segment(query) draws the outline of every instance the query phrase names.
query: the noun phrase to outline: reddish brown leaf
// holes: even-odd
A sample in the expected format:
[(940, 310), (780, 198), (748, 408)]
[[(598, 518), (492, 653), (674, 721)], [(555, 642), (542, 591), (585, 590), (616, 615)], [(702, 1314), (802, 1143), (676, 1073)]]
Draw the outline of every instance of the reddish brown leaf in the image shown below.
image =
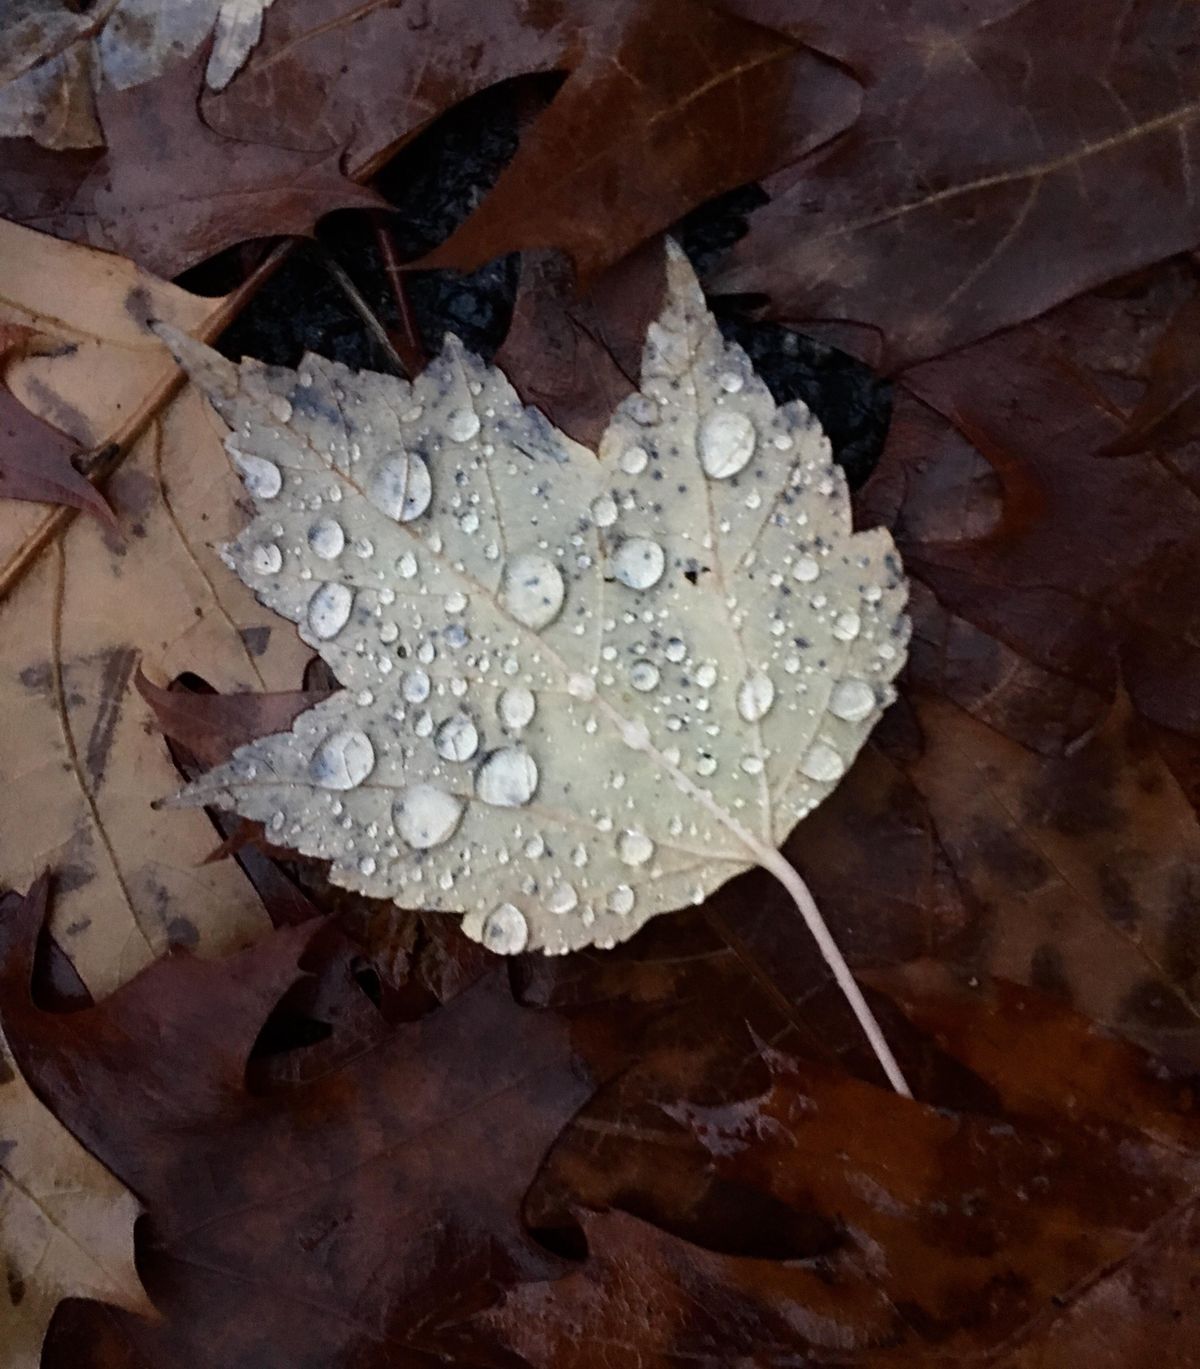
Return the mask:
[(569, 263), (557, 252), (526, 252), (511, 328), (495, 359), (525, 401), (540, 408), (557, 426), (582, 443), (596, 449), (618, 403), (636, 388), (646, 328), (659, 313), (664, 285), (662, 246), (657, 239), (599, 276), (586, 293), (579, 293)]
[(565, 86), (523, 138), (517, 155), (478, 210), (421, 264), (471, 268), (510, 249), (562, 248), (587, 280), (702, 201), (784, 165), (833, 137), (852, 122), (859, 109), (859, 87), (840, 68), (784, 37), (693, 0), (622, 0), (616, 4), (587, 6), (594, 26)]
[(8, 363), (25, 352), (37, 335), (21, 325), (0, 324), (0, 497), (70, 505), (93, 514), (111, 528), (117, 527), (114, 514), (100, 494), (71, 461), (81, 453), (78, 442), (27, 410), (5, 385), (2, 375)]
[[(327, 1001), (321, 1015), (352, 1024), (341, 1051), (322, 1044), (325, 1072), (298, 1083), (295, 1069), (256, 1071), (256, 1094), (244, 1084), (248, 1056), (268, 1017), (298, 973), (297, 961), (312, 933), (305, 928), (276, 933), (250, 952), (214, 964), (179, 955), (157, 963), (99, 1005), (62, 1016), (39, 1012), (29, 1001), (28, 988), (38, 927), (34, 916), (20, 915), (1, 922), (4, 1029), (17, 1056), (60, 1118), (154, 1209), (143, 1261), (162, 1324), (81, 1304), (51, 1332), (43, 1363), (79, 1366), (138, 1361), (197, 1369), (238, 1364), (323, 1369), (353, 1354), (356, 1364), (436, 1364), (447, 1324), (484, 1306), (508, 1278), (544, 1278), (562, 1267), (524, 1235), (518, 1216), (520, 1200), (546, 1147), (586, 1096), (589, 1087), (572, 1067), (562, 1023), (514, 1005), (501, 979), (491, 976), (418, 1023), (392, 1030), (364, 1028), (361, 1009), (338, 1014)], [(313, 945), (318, 970), (331, 963), (340, 995), (362, 995), (353, 978)]]
[(788, 321), (839, 320), (869, 326), (880, 334), (876, 357), (888, 369), (938, 355), (1042, 312), (1084, 290), (1194, 246), (1200, 238), (1200, 205), (1191, 188), (1198, 171), (1200, 17), (1193, 6), (1161, 0), (1130, 6), (1122, 0), (1101, 0), (1082, 13), (1051, 0), (1012, 5), (1005, 0), (924, 0), (883, 10), (867, 1), (831, 6), (809, 0), (731, 0), (730, 9), (785, 31), (845, 64), (866, 86), (862, 117), (839, 143), (768, 180), (771, 203), (760, 211), (716, 284), (720, 290), (765, 292), (774, 316)]
[(226, 760), (236, 748), (260, 736), (288, 729), (298, 715), (328, 696), (326, 691), (289, 691), (273, 693), (218, 694), (163, 688), (151, 682), (139, 669), (134, 681), (139, 692), (154, 711), (156, 720), (165, 735), (185, 746), (206, 768)]

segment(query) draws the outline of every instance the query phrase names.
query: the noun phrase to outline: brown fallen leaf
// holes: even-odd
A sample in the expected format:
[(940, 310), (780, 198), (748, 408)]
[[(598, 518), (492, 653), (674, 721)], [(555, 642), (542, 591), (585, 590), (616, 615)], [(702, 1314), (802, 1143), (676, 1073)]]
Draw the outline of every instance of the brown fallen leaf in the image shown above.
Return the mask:
[(80, 452), (79, 443), (29, 411), (15, 398), (4, 383), (3, 374), (10, 362), (32, 346), (37, 335), (24, 325), (0, 322), (0, 497), (41, 502), (69, 504), (91, 513), (115, 528), (112, 514), (99, 492), (71, 462)]
[(637, 387), (645, 331), (661, 310), (664, 279), (662, 244), (656, 239), (600, 275), (586, 292), (580, 292), (569, 262), (558, 251), (525, 252), (511, 326), (493, 361), (509, 378), (525, 403), (535, 405), (558, 427), (583, 444), (596, 448), (618, 404)]
[(148, 310), (198, 328), (221, 307), (157, 281), (118, 259), (0, 223), (0, 300), (61, 344), (57, 355), (31, 356), (9, 372), (14, 393), (90, 445), (151, 425), (106, 485), (120, 539), (93, 520), (77, 520), (35, 561), (29, 555), (39, 524), (29, 505), (0, 507), (0, 546), (9, 567), (32, 566), (0, 604), (0, 629), (6, 645), (0, 700), (6, 721), (5, 785), (0, 788), (0, 829), (22, 835), (0, 849), (0, 880), (21, 888), (48, 865), (57, 873), (54, 932), (90, 990), (104, 993), (177, 941), (214, 950), (239, 945), (268, 922), (252, 887), (234, 863), (203, 867), (216, 835), (202, 813), (167, 831), (149, 805), (176, 787), (179, 775), (130, 684), (137, 664), (158, 681), (197, 669), (222, 689), (281, 687), (298, 682), (305, 654), (225, 573), (213, 548), (236, 527), (238, 484), (203, 405), (186, 393), (164, 410), (174, 371), (140, 321)]
[(862, 116), (842, 140), (765, 182), (771, 197), (712, 284), (721, 291), (765, 293), (776, 319), (850, 321), (878, 334), (860, 342), (867, 355), (889, 370), (949, 351), (1034, 316), (1087, 289), (1195, 246), (1200, 237), (1200, 208), (1191, 188), (1197, 171), (1199, 17), (1194, 7), (1156, 0), (1131, 8), (1119, 0), (1091, 4), (1084, 23), (1053, 0), (1011, 5), (1004, 0), (926, 0), (884, 13), (867, 1), (830, 7), (812, 0), (729, 0), (738, 14), (781, 29), (846, 66), (865, 86)]
[(517, 153), (483, 203), (451, 237), (420, 264), (470, 269), (508, 250), (559, 247), (569, 255), (585, 281), (704, 200), (788, 164), (847, 129), (859, 113), (860, 87), (838, 66), (771, 29), (747, 23), (717, 7), (674, 0), (625, 0), (603, 7), (591, 6), (594, 28), (564, 87), (524, 135)]
[[(134, 1266), (134, 1224), (143, 1209), (130, 1191), (85, 1150), (40, 1101), (13, 1062), (0, 1033), (0, 1258), (6, 1273), (8, 1295), (0, 1299), (0, 1342), (3, 1346), (5, 1369), (37, 1369), (46, 1328), (56, 1305), (64, 1298), (92, 1298), (119, 1307), (137, 1318), (153, 1312)], [(8, 924), (24, 917), (39, 926), (46, 904), (46, 882), (43, 878), (23, 901), (17, 894), (0, 895), (0, 923)]]
[[(546, 1148), (591, 1089), (571, 1055), (565, 1024), (513, 1004), (503, 977), (493, 974), (420, 1021), (389, 1029), (344, 972), (330, 985), (337, 1002), (356, 996), (364, 1007), (344, 1013), (350, 1039), (318, 1044), (324, 1072), (298, 1075), (294, 1050), (275, 1067), (261, 1055), (246, 1089), (247, 1057), (272, 1009), (299, 974), (297, 962), (313, 933), (303, 928), (274, 934), (250, 951), (216, 964), (179, 955), (157, 963), (96, 1007), (59, 1015), (37, 1011), (26, 993), (38, 923), (29, 913), (0, 925), (4, 964), (3, 1018), (20, 1062), (36, 1066), (35, 1084), (84, 1142), (142, 1195), (154, 1215), (141, 1256), (164, 1320), (158, 1324), (82, 1302), (58, 1320), (43, 1363), (85, 1365), (141, 1359), (161, 1369), (253, 1363), (263, 1369), (324, 1369), (352, 1354), (358, 1364), (437, 1364), (447, 1334), (512, 1279), (545, 1278), (564, 1266), (524, 1233), (518, 1204)], [(314, 943), (309, 957), (319, 971), (328, 961)]]
[[(747, 1031), (729, 1033), (721, 1052), (736, 1074), (724, 1081), (710, 1058), (698, 1074), (687, 1073), (741, 1011), (704, 987), (693, 962), (667, 961), (694, 1002), (667, 1032), (630, 1029), (630, 1003), (611, 1000), (573, 1011), (577, 1040), (593, 1047), (600, 1028), (624, 1041), (632, 1063), (571, 1123), (539, 1181), (616, 1211), (577, 1215), (589, 1256), (556, 1282), (515, 1286), (481, 1319), (532, 1367), (605, 1366), (617, 1336), (626, 1357), (650, 1369), (687, 1364), (955, 1365), (985, 1363), (1014, 1343), (1052, 1345), (1098, 1282), (1123, 1280), (1170, 1227), (1189, 1226), (1200, 1179), (1200, 1125), (1194, 1099), (1147, 1058), (1050, 1000), (1003, 983), (967, 984), (935, 961), (870, 976), (901, 1005), (911, 1025), (897, 1036), (904, 1067), (926, 1103), (909, 1105), (757, 1041), (759, 1080), (747, 1078)], [(1183, 1336), (1157, 1318), (1139, 1323), (1137, 1305), (1157, 1306), (1159, 1293), (1130, 1287), (1129, 1364), (1151, 1363), (1155, 1347)], [(702, 1046), (679, 1031), (702, 1017), (709, 1036)], [(1177, 1302), (1194, 1332), (1191, 1306)], [(695, 1241), (730, 1243), (702, 1251)]]

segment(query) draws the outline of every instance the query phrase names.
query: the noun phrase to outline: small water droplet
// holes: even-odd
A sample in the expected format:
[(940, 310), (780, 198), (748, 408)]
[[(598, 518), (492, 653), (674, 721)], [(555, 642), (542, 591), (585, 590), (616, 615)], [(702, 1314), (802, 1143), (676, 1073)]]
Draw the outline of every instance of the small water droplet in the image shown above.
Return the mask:
[(531, 690), (523, 686), (514, 686), (502, 691), (498, 699), (497, 708), (498, 715), (505, 726), (518, 731), (527, 726), (534, 716), (536, 709), (536, 698)]
[(445, 431), (452, 440), (459, 443), (468, 442), (480, 432), (481, 424), (479, 416), (474, 409), (460, 408), (451, 412), (447, 418)]
[(264, 543), (254, 547), (251, 556), (252, 567), (255, 572), (262, 575), (271, 575), (276, 573), (281, 569), (283, 557), (280, 549), (275, 543)]
[(309, 632), (319, 640), (327, 640), (336, 636), (349, 621), (355, 593), (348, 587), (338, 582), (325, 582), (314, 591), (308, 603), (306, 615)]
[(859, 679), (848, 678), (838, 682), (832, 692), (829, 705), (830, 712), (840, 719), (851, 722), (863, 721), (876, 707), (876, 699), (874, 691), (868, 683)]
[(775, 696), (775, 689), (772, 681), (765, 673), (759, 672), (747, 677), (740, 686), (737, 698), (737, 707), (742, 718), (751, 723), (759, 722), (771, 709)]
[(710, 776), (715, 773), (718, 764), (716, 759), (712, 754), (704, 752), (700, 754), (696, 761), (695, 768), (698, 774), (705, 777)]
[(634, 537), (624, 540), (612, 557), (612, 569), (616, 579), (631, 589), (644, 590), (653, 587), (662, 577), (665, 567), (665, 554), (661, 544), (648, 538)]
[(618, 508), (611, 495), (605, 493), (592, 501), (590, 508), (593, 521), (598, 528), (607, 528), (616, 522), (618, 517)]
[(377, 868), (377, 863), (375, 858), (369, 855), (365, 855), (358, 861), (358, 869), (361, 874), (368, 877), (374, 874)]
[(460, 591), (453, 591), (445, 597), (444, 606), (447, 613), (452, 614), (463, 612), (468, 604), (468, 597)]
[(555, 564), (545, 557), (534, 553), (527, 553), (515, 557), (506, 564), (500, 594), (502, 606), (519, 622), (535, 631), (548, 626), (560, 613), (565, 595), (565, 587), (562, 575)]
[(322, 518), (313, 523), (307, 533), (308, 544), (315, 555), (322, 559), (329, 560), (336, 559), (345, 547), (345, 535), (341, 524), (333, 518)]
[(670, 637), (665, 644), (664, 653), (668, 661), (675, 663), (680, 663), (685, 659), (687, 652), (686, 644), (680, 637)]
[(640, 692), (651, 692), (658, 686), (660, 679), (660, 671), (650, 660), (642, 659), (633, 663), (629, 670), (629, 680), (632, 687)]
[(507, 955), (521, 953), (528, 941), (528, 925), (522, 912), (513, 904), (505, 902), (499, 905), (486, 917), (481, 930), (482, 944), (494, 953)]
[(397, 833), (412, 849), (423, 850), (445, 843), (457, 828), (465, 806), (458, 798), (430, 784), (418, 784), (402, 791), (393, 808), (393, 817)]
[(469, 535), (473, 534), (478, 530), (480, 523), (478, 513), (474, 510), (468, 510), (460, 517), (459, 524), (463, 532)]
[(371, 479), (368, 493), (372, 501), (388, 516), (401, 522), (414, 520), (428, 508), (432, 493), (432, 484), (428, 468), (422, 457), (416, 453), (403, 452), (382, 462)]
[(531, 859), (539, 859), (545, 854), (546, 848), (544, 838), (539, 834), (533, 834), (525, 844), (524, 849), (525, 855)]
[(845, 642), (853, 641), (858, 635), (861, 629), (861, 619), (858, 613), (850, 609), (840, 614), (833, 625), (833, 636), (839, 640)]
[(403, 579), (410, 579), (417, 575), (418, 564), (414, 555), (410, 552), (406, 552), (398, 558), (396, 565), (397, 574)]
[(695, 677), (698, 685), (702, 688), (708, 689), (716, 682), (718, 675), (716, 668), (712, 663), (703, 663), (696, 671)]
[(333, 790), (349, 790), (361, 784), (371, 772), (375, 763), (375, 753), (369, 737), (359, 729), (340, 729), (327, 736), (314, 753), (308, 768), (310, 777), (317, 786)]
[(568, 677), (566, 689), (570, 696), (581, 701), (587, 702), (594, 698), (596, 693), (596, 683), (591, 674), (583, 672), (575, 672)]
[(619, 835), (617, 846), (618, 857), (627, 865), (636, 866), (644, 864), (653, 856), (655, 848), (654, 843), (645, 833), (635, 830), (626, 830)]
[(622, 471), (631, 476), (635, 476), (643, 472), (648, 464), (649, 457), (645, 448), (638, 446), (632, 446), (622, 453), (619, 463)]
[(746, 773), (752, 775), (757, 775), (762, 773), (764, 767), (764, 763), (762, 757), (756, 754), (749, 754), (742, 758), (740, 762), (742, 770)]
[(402, 687), (402, 695), (409, 703), (420, 703), (428, 699), (431, 691), (431, 679), (425, 670), (415, 669), (406, 674)]
[(844, 772), (845, 766), (841, 756), (831, 747), (825, 743), (818, 742), (808, 752), (801, 765), (802, 772), (808, 777), (818, 782), (829, 783), (838, 780)]
[(736, 393), (742, 390), (744, 383), (742, 375), (736, 372), (728, 371), (721, 373), (718, 377), (718, 384), (726, 393)]
[(807, 555), (801, 555), (795, 562), (792, 569), (793, 578), (802, 583), (810, 583), (816, 580), (820, 573), (820, 566), (816, 559)]
[(698, 442), (702, 466), (706, 474), (715, 479), (729, 478), (743, 469), (749, 461), (755, 449), (757, 435), (753, 424), (746, 414), (726, 409), (715, 409), (706, 415), (700, 426)]
[(506, 747), (491, 753), (480, 768), (476, 781), (476, 791), (481, 801), (496, 807), (519, 807), (529, 802), (536, 790), (538, 781), (538, 768), (529, 752), (522, 747)]
[(573, 885), (568, 882), (561, 882), (552, 888), (546, 900), (546, 906), (550, 912), (559, 915), (564, 915), (574, 909), (578, 903), (578, 894)]
[(632, 749), (639, 751), (646, 750), (650, 744), (650, 735), (648, 727), (642, 719), (636, 719), (622, 724), (622, 741)]
[(635, 892), (628, 884), (619, 884), (611, 890), (606, 901), (607, 910), (623, 917), (631, 912), (636, 900)]
[(470, 759), (476, 752), (479, 742), (478, 732), (472, 719), (467, 714), (459, 713), (446, 719), (438, 729), (435, 741), (435, 746), (438, 753), (444, 759), (460, 762)]

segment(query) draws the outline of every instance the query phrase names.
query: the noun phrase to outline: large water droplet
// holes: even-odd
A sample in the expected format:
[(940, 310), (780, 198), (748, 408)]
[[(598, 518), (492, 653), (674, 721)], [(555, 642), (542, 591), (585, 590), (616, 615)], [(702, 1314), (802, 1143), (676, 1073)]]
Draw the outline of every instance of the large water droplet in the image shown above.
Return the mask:
[(532, 691), (526, 687), (517, 685), (501, 691), (497, 704), (498, 715), (505, 726), (515, 731), (523, 729), (533, 719), (536, 709), (536, 698)]
[(336, 559), (344, 549), (346, 539), (343, 528), (337, 520), (330, 518), (322, 518), (312, 524), (307, 533), (308, 544), (315, 555), (322, 559), (329, 560)]
[(556, 565), (544, 556), (530, 553), (517, 556), (506, 564), (501, 590), (501, 601), (505, 609), (522, 624), (536, 631), (548, 626), (561, 611), (565, 595), (565, 585), (561, 574)]
[(646, 659), (641, 659), (634, 662), (629, 668), (629, 680), (632, 687), (640, 692), (649, 692), (654, 690), (660, 682), (660, 672), (653, 662)]
[(402, 695), (410, 703), (422, 703), (429, 697), (431, 690), (431, 682), (428, 673), (421, 669), (414, 669), (406, 675), (402, 685)]
[(853, 641), (858, 635), (861, 629), (861, 618), (857, 612), (850, 610), (842, 613), (837, 617), (833, 627), (833, 636), (839, 640), (845, 642)]
[(283, 557), (280, 549), (275, 543), (264, 543), (254, 547), (251, 556), (252, 567), (255, 572), (262, 575), (271, 575), (276, 573), (281, 569)]
[(632, 476), (642, 473), (646, 468), (649, 458), (647, 451), (643, 447), (635, 446), (625, 449), (620, 458), (619, 463), (623, 472)]
[(593, 521), (597, 527), (606, 528), (615, 523), (618, 517), (618, 507), (610, 494), (605, 493), (599, 496), (592, 501), (590, 508)]
[(869, 716), (876, 706), (876, 699), (874, 691), (864, 680), (849, 678), (838, 682), (831, 694), (829, 709), (836, 717), (849, 722), (858, 722)]
[(240, 453), (236, 449), (231, 451), (232, 458), (242, 478), (244, 486), (253, 497), (265, 500), (273, 499), (278, 495), (282, 487), (282, 473), (276, 464), (264, 458)]
[(320, 640), (327, 640), (337, 635), (349, 620), (355, 593), (348, 587), (338, 582), (327, 582), (320, 585), (311, 596), (307, 608), (307, 625), (312, 635)]
[(816, 559), (807, 555), (801, 555), (795, 562), (792, 569), (793, 578), (802, 583), (810, 583), (816, 580), (820, 573), (820, 566)]
[(635, 903), (635, 892), (628, 884), (619, 884), (610, 891), (606, 903), (608, 910), (619, 915), (624, 916), (631, 912)]
[(654, 854), (654, 842), (645, 833), (635, 830), (626, 830), (619, 835), (617, 847), (618, 856), (626, 865), (637, 866), (646, 863)]
[(562, 882), (552, 888), (546, 900), (546, 906), (550, 912), (559, 915), (564, 915), (576, 907), (578, 902), (578, 894), (573, 885), (568, 882)]
[(341, 729), (330, 734), (318, 747), (309, 764), (309, 774), (314, 783), (323, 788), (335, 790), (349, 790), (362, 783), (372, 771), (375, 761), (375, 754), (371, 741), (365, 733), (357, 729)]
[(438, 729), (435, 741), (435, 746), (438, 753), (444, 759), (460, 762), (470, 759), (476, 752), (479, 741), (478, 732), (471, 718), (465, 714), (460, 713), (447, 718)]
[(531, 755), (522, 747), (506, 747), (491, 753), (484, 762), (477, 775), (476, 790), (479, 798), (489, 805), (501, 807), (519, 807), (529, 802), (536, 790), (538, 781), (538, 768)]
[(808, 777), (818, 782), (829, 783), (836, 781), (844, 774), (845, 766), (840, 754), (827, 744), (819, 742), (812, 747), (805, 757), (801, 765), (802, 772)]
[(747, 721), (753, 723), (760, 721), (768, 712), (772, 706), (775, 696), (775, 689), (770, 677), (760, 672), (748, 676), (740, 686), (737, 698), (737, 705), (740, 715)]
[(388, 516), (400, 522), (412, 521), (427, 509), (431, 500), (432, 486), (429, 470), (423, 458), (416, 453), (402, 452), (383, 462), (374, 473), (369, 489), (369, 498)]
[(703, 663), (696, 671), (696, 681), (703, 688), (708, 689), (716, 682), (718, 675), (716, 668), (712, 663)]
[(455, 831), (461, 819), (464, 805), (458, 798), (430, 784), (419, 784), (403, 790), (393, 806), (393, 816), (397, 832), (410, 847), (420, 850), (429, 849), (445, 842)]
[(446, 424), (446, 433), (455, 442), (467, 442), (477, 435), (481, 427), (481, 420), (474, 409), (460, 408), (449, 413)]
[(499, 905), (488, 915), (483, 924), (481, 934), (483, 945), (495, 953), (507, 955), (520, 953), (526, 946), (528, 939), (528, 926), (524, 915), (515, 905), (506, 902)]
[(638, 537), (625, 539), (612, 557), (612, 570), (617, 580), (631, 589), (643, 590), (653, 587), (662, 577), (665, 567), (665, 554), (661, 545), (650, 539)]
[(745, 414), (729, 409), (716, 409), (707, 414), (701, 424), (698, 441), (702, 466), (707, 475), (715, 479), (723, 479), (735, 475), (745, 467), (754, 452), (756, 441), (756, 431), (752, 422)]

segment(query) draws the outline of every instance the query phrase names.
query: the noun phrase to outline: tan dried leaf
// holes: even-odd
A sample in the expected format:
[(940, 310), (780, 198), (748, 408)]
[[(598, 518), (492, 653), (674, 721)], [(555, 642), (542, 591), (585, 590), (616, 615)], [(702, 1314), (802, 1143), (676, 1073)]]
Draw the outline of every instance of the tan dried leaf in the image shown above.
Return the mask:
[[(35, 1095), (13, 1061), (0, 1034), (0, 1260), (6, 1272), (9, 1294), (0, 1299), (0, 1341), (5, 1369), (37, 1369), (42, 1343), (51, 1315), (60, 1300), (70, 1297), (98, 1299), (135, 1312), (153, 1312), (134, 1267), (133, 1228), (142, 1208), (132, 1194), (73, 1138)], [(0, 901), (0, 914), (6, 913), (11, 897)]]
[(102, 80), (122, 91), (145, 83), (162, 74), (171, 63), (188, 57), (212, 34), (213, 44), (206, 68), (206, 85), (217, 92), (229, 84), (261, 37), (263, 13), (274, 0), (103, 0), (81, 14), (62, 0), (14, 0), (0, 27), (0, 137), (30, 137), (51, 149), (98, 147), (105, 143), (95, 110), (94, 91)]
[(800, 879), (775, 848), (835, 786), (888, 702), (907, 644), (906, 584), (886, 530), (852, 534), (846, 484), (815, 418), (799, 401), (778, 407), (740, 349), (723, 342), (685, 257), (671, 249), (665, 310), (647, 332), (641, 390), (620, 405), (595, 457), (521, 403), (507, 380), (449, 339), (441, 357), (413, 384), (307, 357), (297, 372), (244, 361), (240, 369), (173, 330), (162, 331), (233, 430), (226, 444), (256, 504), (257, 516), (226, 551), (228, 562), (266, 605), (297, 624), (346, 688), (281, 733), (251, 744), (184, 792), (183, 803), (213, 803), (265, 822), (273, 840), (332, 862), (333, 881), (368, 895), (463, 915), (464, 931), (499, 953), (615, 945), (653, 916), (696, 902), (754, 863), (770, 868), (791, 889), (857, 1009), (867, 1012)]
[(48, 516), (34, 504), (0, 504), (0, 578), (11, 591), (0, 605), (0, 632), (6, 647), (0, 677), (0, 709), (5, 719), (5, 777), (0, 793), (0, 885), (23, 887), (47, 865), (58, 873), (52, 928), (93, 994), (109, 992), (176, 940), (217, 952), (241, 944), (268, 924), (256, 895), (235, 864), (201, 865), (218, 838), (202, 814), (183, 825), (150, 812), (145, 796), (174, 786), (178, 775), (142, 701), (128, 686), (138, 663), (159, 682), (194, 669), (222, 690), (296, 687), (307, 652), (222, 569), (210, 543), (227, 537), (241, 520), (234, 503), (241, 490), (229, 469), (212, 413), (191, 390), (157, 413), (177, 371), (142, 321), (148, 313), (196, 330), (222, 308), (151, 277), (122, 259), (0, 223), (0, 322), (22, 323), (61, 343), (52, 355), (31, 357), (8, 372), (12, 388), (30, 408), (67, 429), (87, 447), (101, 445), (149, 410), (157, 414), (106, 487), (122, 536), (79, 518), (35, 561), (28, 554)]

